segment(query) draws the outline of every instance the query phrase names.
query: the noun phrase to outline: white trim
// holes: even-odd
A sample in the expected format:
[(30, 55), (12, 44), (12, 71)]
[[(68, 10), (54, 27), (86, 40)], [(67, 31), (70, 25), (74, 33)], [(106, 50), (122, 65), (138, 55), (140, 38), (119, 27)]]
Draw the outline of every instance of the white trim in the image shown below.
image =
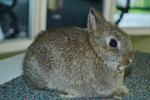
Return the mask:
[(107, 20), (112, 22), (113, 20), (113, 16), (115, 8), (115, 2), (117, 1), (113, 0), (102, 0), (104, 1), (103, 4), (104, 2), (103, 6), (104, 4), (103, 12), (104, 16), (106, 19)]
[(40, 28), (39, 32), (45, 30), (46, 30), (46, 26), (47, 16), (47, 0), (40, 0), (39, 8), (40, 7), (38, 10), (39, 10), (39, 14), (38, 12), (39, 16), (39, 21), (38, 19), (39, 24), (39, 28)]
[(31, 39), (21, 38), (17, 38), (19, 39), (10, 40), (6, 40), (0, 43), (0, 54), (5, 53), (17, 51), (19, 51), (27, 49), (27, 48), (32, 42), (32, 40)]
[(143, 27), (139, 28), (125, 28), (121, 27), (127, 34), (132, 35), (150, 35), (150, 28), (141, 28)]
[(31, 37), (32, 38), (36, 36), (37, 34), (46, 29), (46, 17), (47, 13), (46, 15), (47, 11), (46, 13), (47, 9), (47, 0), (29, 0), (29, 33)]

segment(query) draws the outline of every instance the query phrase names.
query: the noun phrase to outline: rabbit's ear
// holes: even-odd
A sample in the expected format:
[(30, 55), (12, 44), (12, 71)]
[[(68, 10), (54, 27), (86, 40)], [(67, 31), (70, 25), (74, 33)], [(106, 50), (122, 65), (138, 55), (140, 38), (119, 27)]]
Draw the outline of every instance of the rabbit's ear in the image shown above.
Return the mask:
[(104, 18), (98, 11), (91, 7), (89, 11), (88, 17), (88, 21), (87, 26), (88, 30), (96, 31), (98, 27), (99, 26), (100, 26), (99, 29), (102, 25), (103, 27), (105, 22), (106, 24), (106, 20)]

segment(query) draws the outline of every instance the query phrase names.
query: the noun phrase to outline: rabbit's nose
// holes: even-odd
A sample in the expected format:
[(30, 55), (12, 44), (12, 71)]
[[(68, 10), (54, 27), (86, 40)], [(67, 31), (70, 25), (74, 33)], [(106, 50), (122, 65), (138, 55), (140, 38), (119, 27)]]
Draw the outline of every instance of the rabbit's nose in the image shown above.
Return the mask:
[(129, 51), (128, 54), (128, 60), (130, 64), (134, 59), (134, 52), (133, 51)]
[(129, 61), (130, 63), (134, 60), (134, 56), (133, 55), (129, 57)]

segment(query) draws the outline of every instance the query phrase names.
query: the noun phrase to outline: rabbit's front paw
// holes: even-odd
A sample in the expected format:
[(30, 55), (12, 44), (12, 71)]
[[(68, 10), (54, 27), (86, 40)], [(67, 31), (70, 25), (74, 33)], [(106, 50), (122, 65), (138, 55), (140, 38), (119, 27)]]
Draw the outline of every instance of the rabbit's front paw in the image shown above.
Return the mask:
[(122, 97), (127, 96), (129, 93), (129, 91), (126, 86), (122, 85), (119, 87), (118, 86), (117, 92), (116, 90), (115, 96)]
[(79, 94), (73, 91), (66, 91), (68, 92), (64, 91), (59, 91), (59, 96), (63, 98), (73, 98), (79, 96)]
[(113, 99), (116, 100), (123, 100), (123, 98), (119, 96), (114, 96)]

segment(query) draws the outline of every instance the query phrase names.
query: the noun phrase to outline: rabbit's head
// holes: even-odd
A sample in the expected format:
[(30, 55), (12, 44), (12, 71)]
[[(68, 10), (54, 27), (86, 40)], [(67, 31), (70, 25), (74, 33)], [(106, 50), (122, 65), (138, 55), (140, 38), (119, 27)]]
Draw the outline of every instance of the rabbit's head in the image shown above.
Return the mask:
[(88, 28), (89, 34), (89, 38), (93, 48), (95, 51), (97, 55), (102, 61), (105, 64), (110, 68), (114, 70), (118, 69), (121, 70), (123, 69), (129, 64), (133, 61), (133, 51), (130, 37), (122, 31), (117, 27), (109, 22), (107, 22), (101, 14), (93, 8), (91, 8), (89, 12), (88, 19), (87, 30)]

